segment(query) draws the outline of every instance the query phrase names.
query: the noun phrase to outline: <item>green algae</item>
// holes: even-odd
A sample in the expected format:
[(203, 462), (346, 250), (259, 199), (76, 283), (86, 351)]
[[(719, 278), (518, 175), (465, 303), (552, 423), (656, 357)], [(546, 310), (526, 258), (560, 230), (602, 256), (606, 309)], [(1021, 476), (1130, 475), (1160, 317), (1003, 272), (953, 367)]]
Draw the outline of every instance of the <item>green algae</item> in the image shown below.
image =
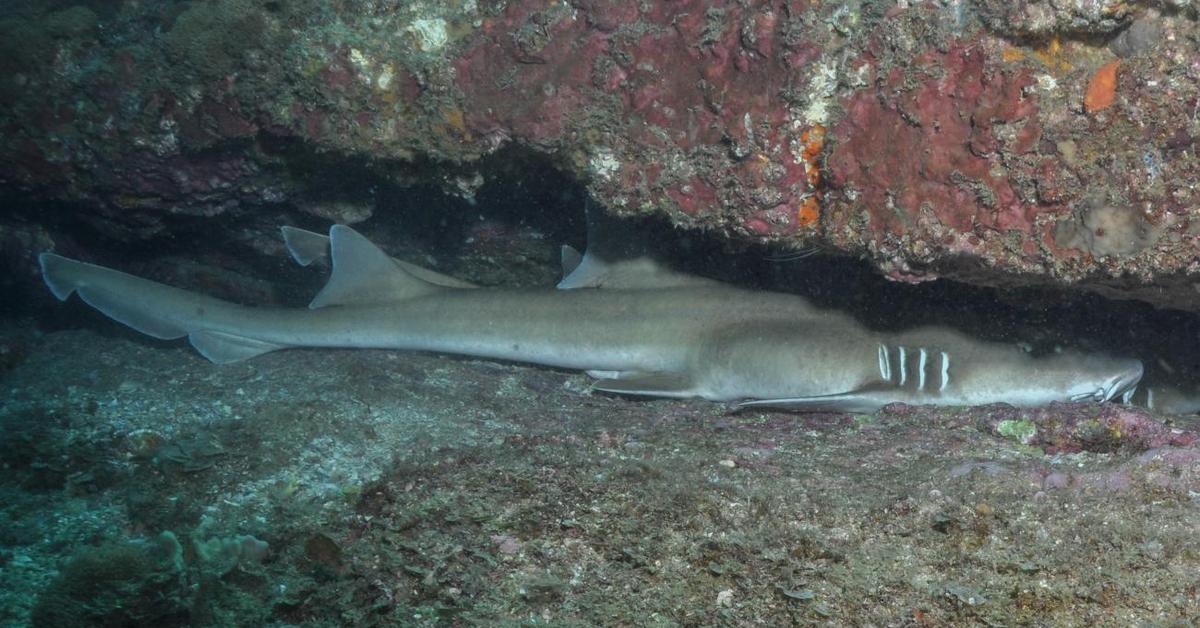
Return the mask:
[(1021, 419), (1017, 420), (1004, 420), (999, 422), (996, 426), (997, 433), (1001, 435), (1014, 440), (1024, 445), (1028, 445), (1033, 441), (1037, 434), (1037, 426), (1031, 421), (1027, 419)]

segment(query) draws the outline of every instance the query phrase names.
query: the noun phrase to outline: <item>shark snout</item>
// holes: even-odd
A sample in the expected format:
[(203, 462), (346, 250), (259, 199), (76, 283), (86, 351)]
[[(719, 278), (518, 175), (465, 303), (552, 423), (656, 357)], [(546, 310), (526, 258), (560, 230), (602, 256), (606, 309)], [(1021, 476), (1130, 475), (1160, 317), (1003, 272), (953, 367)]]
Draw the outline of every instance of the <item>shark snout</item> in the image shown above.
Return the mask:
[(1114, 364), (1112, 369), (1106, 371), (1112, 374), (1100, 380), (1098, 387), (1090, 391), (1082, 391), (1071, 395), (1070, 400), (1074, 402), (1090, 401), (1099, 402), (1106, 402), (1119, 397), (1123, 397), (1134, 390), (1142, 378), (1144, 369), (1142, 363), (1138, 360), (1122, 360)]

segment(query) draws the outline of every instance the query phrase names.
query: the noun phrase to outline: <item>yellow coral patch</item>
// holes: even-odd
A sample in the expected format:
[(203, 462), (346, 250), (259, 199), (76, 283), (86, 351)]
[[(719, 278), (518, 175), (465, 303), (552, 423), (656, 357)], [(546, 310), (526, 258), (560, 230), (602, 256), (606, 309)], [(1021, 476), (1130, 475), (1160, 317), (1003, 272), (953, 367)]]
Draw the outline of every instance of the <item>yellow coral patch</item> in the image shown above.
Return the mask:
[(449, 128), (454, 130), (462, 139), (468, 141), (472, 138), (465, 122), (465, 116), (463, 110), (458, 108), (444, 108), (442, 111), (443, 118)]
[(1053, 72), (1066, 72), (1072, 69), (1072, 65), (1067, 59), (1071, 51), (1068, 47), (1063, 45), (1061, 40), (1056, 36), (1049, 39), (1042, 47), (1038, 48), (1033, 51), (1034, 56), (1044, 65)]

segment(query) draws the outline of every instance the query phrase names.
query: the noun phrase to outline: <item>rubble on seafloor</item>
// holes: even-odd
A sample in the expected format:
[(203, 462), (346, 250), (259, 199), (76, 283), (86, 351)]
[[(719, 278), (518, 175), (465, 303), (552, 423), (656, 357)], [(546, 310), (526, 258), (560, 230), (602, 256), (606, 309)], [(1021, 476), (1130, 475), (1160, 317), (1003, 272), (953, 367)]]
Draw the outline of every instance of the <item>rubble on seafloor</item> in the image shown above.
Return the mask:
[[(0, 413), (5, 484), (1, 622), (50, 626), (128, 623), (167, 625), (421, 625), (526, 622), (577, 625), (860, 623), (1085, 625), (1094, 622), (1194, 622), (1200, 615), (1194, 577), (1200, 556), (1194, 523), (1200, 471), (1196, 423), (1121, 407), (1075, 404), (1030, 411), (998, 406), (966, 410), (890, 406), (876, 416), (729, 412), (718, 403), (635, 400), (590, 394), (583, 375), (431, 355), (374, 351), (287, 351), (218, 370), (184, 346), (165, 347), (103, 325), (99, 331), (62, 331), (39, 336), (3, 378), (7, 400)], [(4, 335), (29, 338), (30, 330), (10, 327)]]

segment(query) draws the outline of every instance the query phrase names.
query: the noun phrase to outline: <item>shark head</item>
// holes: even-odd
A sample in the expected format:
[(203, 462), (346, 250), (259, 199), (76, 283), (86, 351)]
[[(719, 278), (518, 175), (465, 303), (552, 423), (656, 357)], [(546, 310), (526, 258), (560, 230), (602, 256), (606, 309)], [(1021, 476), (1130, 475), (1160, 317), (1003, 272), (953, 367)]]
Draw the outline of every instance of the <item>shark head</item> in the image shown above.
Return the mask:
[(835, 332), (806, 339), (803, 359), (781, 359), (790, 349), (784, 338), (757, 344), (753, 357), (761, 363), (766, 358), (775, 377), (764, 377), (764, 372), (745, 368), (750, 359), (737, 360), (741, 373), (754, 373), (761, 386), (741, 385), (757, 398), (741, 402), (740, 406), (765, 406), (809, 410), (870, 412), (892, 402), (939, 405), (976, 405), (1006, 403), (1017, 406), (1034, 406), (1057, 402), (1109, 401), (1130, 396), (1142, 377), (1143, 367), (1139, 360), (1114, 358), (1099, 354), (1064, 351), (1045, 356), (1034, 356), (1011, 344), (982, 342), (952, 332), (928, 331), (885, 338), (869, 343), (846, 342)]
[(1066, 350), (1049, 355), (1034, 357), (1015, 347), (1007, 347), (1005, 352), (994, 346), (975, 355), (971, 366), (958, 370), (962, 377), (953, 382), (954, 390), (948, 396), (957, 398), (968, 405), (1003, 402), (1018, 406), (1034, 406), (1057, 402), (1103, 402), (1122, 398), (1135, 389), (1143, 375), (1143, 365), (1139, 360)]
[(1052, 401), (1081, 402), (1085, 401), (1104, 402), (1121, 398), (1135, 389), (1143, 376), (1143, 365), (1139, 360), (1126, 358), (1114, 358), (1102, 355), (1067, 351), (1036, 359), (1034, 369), (1029, 373), (1031, 381), (1025, 383), (1025, 395), (1030, 403), (1020, 405), (1036, 405)]

